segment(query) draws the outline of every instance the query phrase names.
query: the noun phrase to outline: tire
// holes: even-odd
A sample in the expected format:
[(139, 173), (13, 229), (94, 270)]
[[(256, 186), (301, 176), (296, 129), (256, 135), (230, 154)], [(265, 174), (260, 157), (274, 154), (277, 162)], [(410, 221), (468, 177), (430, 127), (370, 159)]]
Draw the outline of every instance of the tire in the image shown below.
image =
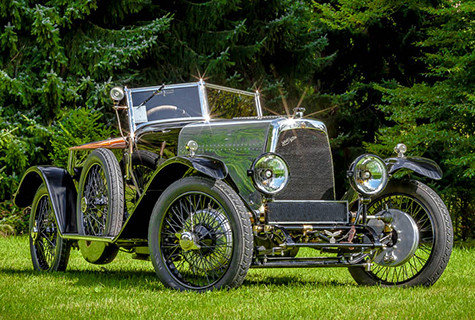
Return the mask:
[(250, 220), (244, 205), (235, 191), (223, 182), (200, 177), (188, 177), (177, 181), (168, 187), (159, 198), (153, 210), (149, 226), (149, 249), (151, 253), (151, 259), (158, 277), (165, 286), (178, 290), (203, 291), (216, 289), (237, 287), (242, 283), (250, 267), (253, 251), (253, 240)]
[[(132, 169), (139, 188), (140, 194), (144, 191), (146, 185), (152, 176), (155, 170), (159, 156), (152, 152), (144, 150), (137, 150), (132, 155)], [(124, 200), (125, 198), (124, 222), (135, 209), (136, 204), (140, 197), (132, 181), (126, 181), (124, 185)], [(124, 177), (126, 173), (126, 163), (125, 159), (121, 159), (120, 166), (122, 170)]]
[(38, 189), (33, 200), (30, 218), (29, 229), (29, 234), (30, 252), (34, 269), (40, 271), (64, 271), (67, 266), (71, 247), (69, 243), (60, 236), (55, 216), (52, 207), (50, 197), (46, 187), (43, 183)]
[(436, 282), (442, 274), (448, 263), (451, 254), (453, 242), (453, 232), (451, 219), (448, 210), (439, 196), (428, 186), (418, 181), (411, 180), (409, 181), (398, 181), (390, 182), (384, 191), (372, 200), (368, 207), (368, 215), (373, 215), (385, 208), (387, 203), (389, 209), (398, 209), (411, 216), (416, 223), (419, 230), (419, 244), (413, 256), (407, 261), (401, 265), (394, 267), (385, 266), (374, 263), (368, 272), (361, 268), (349, 268), (350, 273), (358, 284), (365, 285), (373, 285), (407, 287), (416, 286), (430, 286)]
[(123, 223), (124, 201), (124, 191), (120, 168), (117, 160), (111, 150), (100, 148), (93, 151), (86, 160), (80, 176), (78, 191), (77, 211), (78, 225), (79, 233), (83, 235), (100, 236), (108, 236), (115, 237), (120, 231)]

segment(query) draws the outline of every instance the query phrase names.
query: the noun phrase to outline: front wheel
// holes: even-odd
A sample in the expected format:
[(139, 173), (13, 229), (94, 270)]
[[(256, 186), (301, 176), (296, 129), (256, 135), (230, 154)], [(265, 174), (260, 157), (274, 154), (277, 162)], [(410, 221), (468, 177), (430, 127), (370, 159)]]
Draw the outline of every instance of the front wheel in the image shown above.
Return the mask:
[(29, 232), (30, 252), (34, 269), (41, 271), (64, 271), (67, 267), (70, 251), (70, 244), (61, 238), (56, 221), (49, 194), (45, 185), (43, 183), (38, 189), (34, 197), (32, 205), (29, 228)]
[(159, 279), (168, 287), (179, 290), (186, 290), (203, 291), (224, 288), (231, 288), (240, 285), (246, 275), (251, 263), (253, 248), (253, 242), (250, 219), (241, 200), (235, 191), (223, 182), (200, 177), (188, 177), (177, 181), (168, 187), (159, 198), (153, 210), (149, 227), (149, 247), (153, 264)]
[(453, 232), (451, 219), (448, 210), (439, 196), (428, 186), (418, 181), (395, 181), (390, 183), (383, 192), (375, 197), (368, 206), (368, 215), (375, 215), (386, 210), (394, 209), (400, 216), (404, 215), (406, 220), (414, 221), (416, 225), (416, 246), (412, 254), (401, 263), (393, 266), (389, 263), (373, 261), (370, 271), (360, 268), (349, 268), (350, 273), (358, 284), (367, 285), (398, 286), (429, 286), (435, 283), (442, 274), (448, 263), (451, 254), (453, 242)]

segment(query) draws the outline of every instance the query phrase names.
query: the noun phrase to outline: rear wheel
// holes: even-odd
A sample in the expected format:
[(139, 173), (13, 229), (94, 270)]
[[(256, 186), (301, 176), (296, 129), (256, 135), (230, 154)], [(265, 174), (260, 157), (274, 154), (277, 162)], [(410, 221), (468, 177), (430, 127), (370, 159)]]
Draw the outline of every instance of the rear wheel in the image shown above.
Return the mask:
[(250, 220), (243, 204), (236, 192), (223, 182), (199, 177), (187, 177), (176, 182), (169, 186), (160, 197), (155, 206), (151, 218), (149, 228), (149, 245), (152, 261), (159, 279), (168, 287), (179, 290), (190, 290), (201, 291), (224, 288), (231, 288), (240, 285), (244, 279), (250, 266), (253, 248), (253, 242)]
[[(434, 284), (444, 271), (450, 258), (453, 241), (453, 233), (450, 215), (445, 205), (438, 195), (431, 188), (420, 182), (413, 180), (409, 181), (396, 181), (389, 184), (383, 192), (372, 200), (368, 207), (368, 215), (375, 215), (386, 210), (393, 210), (401, 220), (416, 223), (415, 229), (418, 234), (412, 239), (416, 239), (414, 251), (407, 258), (392, 266), (391, 259), (376, 259), (369, 271), (359, 268), (350, 268), (349, 271), (357, 283), (365, 285), (402, 286), (415, 286), (419, 285), (428, 286)], [(385, 256), (377, 252), (376, 257)], [(396, 239), (398, 234), (393, 235)], [(407, 230), (399, 230), (403, 232)]]
[(51, 201), (46, 187), (43, 183), (38, 189), (33, 200), (30, 219), (29, 232), (30, 251), (33, 265), (36, 270), (43, 271), (64, 271), (68, 263), (70, 251), (70, 244), (60, 236), (54, 213), (52, 208)]

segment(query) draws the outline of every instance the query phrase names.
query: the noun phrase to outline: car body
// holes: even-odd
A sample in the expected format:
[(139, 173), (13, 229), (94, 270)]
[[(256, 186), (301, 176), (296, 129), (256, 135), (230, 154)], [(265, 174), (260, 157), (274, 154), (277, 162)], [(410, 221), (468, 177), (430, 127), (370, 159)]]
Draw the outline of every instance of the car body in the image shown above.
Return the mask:
[[(327, 130), (323, 122), (305, 117), (301, 107), (288, 116), (263, 116), (259, 94), (200, 82), (130, 89), (117, 87), (111, 91), (122, 137), (70, 147), (68, 169), (46, 166), (31, 167), (25, 174), (15, 197), (15, 203), (22, 207), (31, 205), (30, 242), (33, 264), (37, 270), (65, 270), (71, 246), (78, 247), (86, 260), (97, 265), (112, 262), (120, 248), (132, 254), (135, 259), (151, 260), (159, 278), (166, 286), (180, 290), (206, 290), (235, 287), (242, 283), (249, 268), (300, 267), (347, 267), (357, 283), (395, 286), (430, 285), (436, 281), (448, 262), (452, 246), (452, 226), (447, 208), (434, 191), (419, 181), (394, 179), (393, 174), (402, 168), (433, 179), (441, 179), (442, 172), (436, 163), (429, 159), (404, 156), (407, 148), (401, 144), (396, 147), (399, 156), (383, 160), (375, 155), (364, 154), (358, 157), (347, 172), (352, 186), (342, 199), (336, 199), (333, 162)], [(329, 254), (322, 256), (297, 255), (302, 246)]]

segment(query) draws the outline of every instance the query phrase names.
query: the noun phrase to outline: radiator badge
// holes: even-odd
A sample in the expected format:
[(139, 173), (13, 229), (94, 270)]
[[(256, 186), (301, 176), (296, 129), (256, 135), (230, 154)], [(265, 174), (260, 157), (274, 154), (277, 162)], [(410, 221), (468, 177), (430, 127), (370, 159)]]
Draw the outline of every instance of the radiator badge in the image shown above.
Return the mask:
[(293, 141), (297, 139), (297, 137), (295, 136), (291, 136), (293, 137), (290, 137), (286, 139), (281, 142), (282, 146), (283, 147), (288, 145), (293, 142)]

